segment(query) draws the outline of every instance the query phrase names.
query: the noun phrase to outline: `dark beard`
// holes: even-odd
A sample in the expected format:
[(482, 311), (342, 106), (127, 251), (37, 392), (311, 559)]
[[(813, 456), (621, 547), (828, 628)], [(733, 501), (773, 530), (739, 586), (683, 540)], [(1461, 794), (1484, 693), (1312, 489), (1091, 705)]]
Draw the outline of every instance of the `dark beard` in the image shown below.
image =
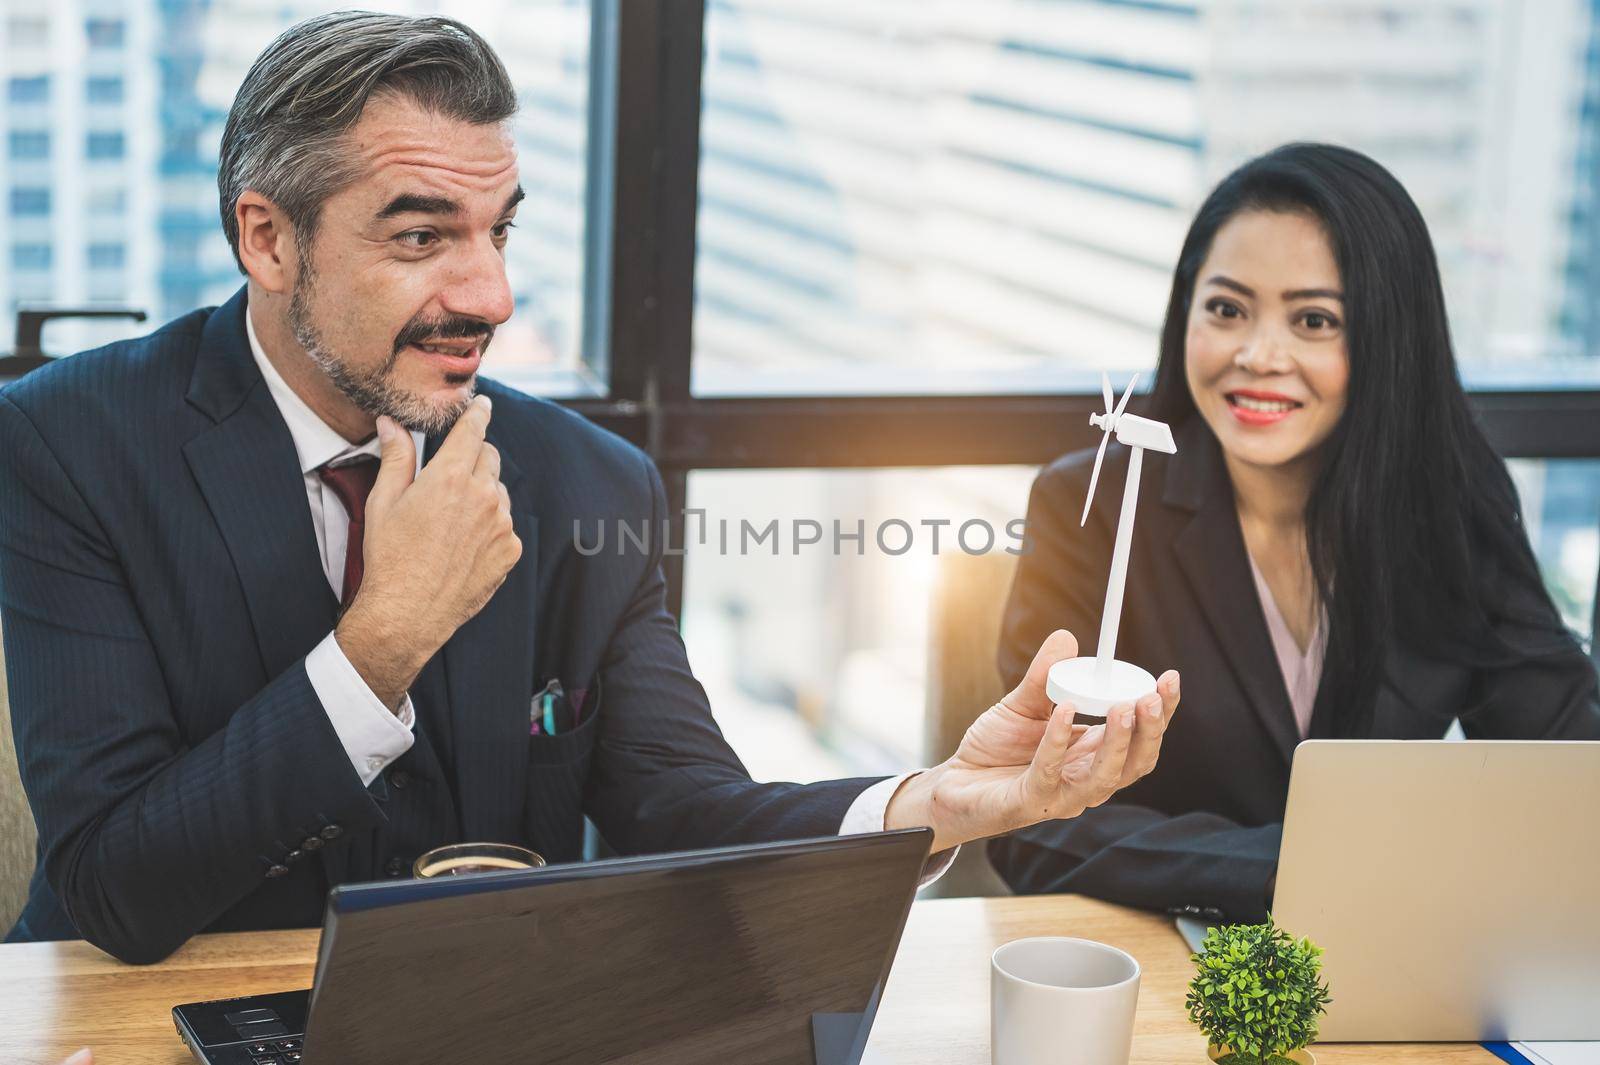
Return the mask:
[[(304, 259), (289, 303), (288, 320), (295, 340), (342, 394), (364, 412), (375, 417), (386, 415), (408, 430), (437, 436), (448, 432), (470, 401), (475, 388), (466, 396), (439, 406), (397, 387), (391, 379), (403, 348), (419, 339), (482, 335), (480, 350), (485, 349), (494, 329), (477, 322), (469, 332), (460, 332), (462, 322), (431, 323), (414, 319), (402, 329), (383, 364), (367, 370), (358, 370), (330, 349), (313, 323), (309, 307), (315, 277)], [(425, 326), (432, 331), (419, 332)]]

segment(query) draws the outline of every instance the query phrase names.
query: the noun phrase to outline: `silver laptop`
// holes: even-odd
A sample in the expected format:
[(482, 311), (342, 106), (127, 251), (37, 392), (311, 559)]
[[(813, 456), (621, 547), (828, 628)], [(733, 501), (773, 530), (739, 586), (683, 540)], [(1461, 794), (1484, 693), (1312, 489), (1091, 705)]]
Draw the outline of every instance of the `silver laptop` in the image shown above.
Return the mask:
[(1334, 1041), (1600, 1040), (1600, 742), (1307, 741), (1294, 758), (1273, 915), (1284, 930), (1320, 944), (1332, 1000), (1319, 1038)]

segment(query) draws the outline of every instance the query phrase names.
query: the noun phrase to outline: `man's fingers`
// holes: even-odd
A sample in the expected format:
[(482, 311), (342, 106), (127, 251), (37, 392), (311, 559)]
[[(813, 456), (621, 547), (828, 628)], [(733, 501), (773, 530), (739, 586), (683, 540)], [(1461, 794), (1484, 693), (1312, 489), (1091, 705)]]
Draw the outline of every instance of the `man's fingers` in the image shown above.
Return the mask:
[(480, 447), (474, 471), (475, 476), (487, 476), (497, 481), (499, 480), (502, 462), (500, 453), (494, 445), (484, 442)]
[(1080, 758), (1098, 751), (1103, 742), (1105, 731), (1104, 723), (1092, 726), (1074, 725), (1074, 738), (1068, 752), (1070, 758)]
[(1062, 771), (1075, 734), (1073, 725), (1074, 709), (1070, 704), (1062, 704), (1053, 711), (1029, 768), (1029, 785), (1032, 792), (1039, 795), (1053, 795), (1059, 788)]
[(416, 457), (414, 444), (411, 433), (386, 416), (378, 416), (377, 423), (381, 451), (379, 472), (368, 498), (367, 509), (381, 508), (395, 499), (413, 482), (416, 471)]
[(1149, 774), (1157, 764), (1164, 735), (1176, 710), (1180, 696), (1180, 684), (1178, 672), (1169, 670), (1157, 682), (1157, 692), (1141, 700), (1138, 709), (1136, 730), (1130, 751), (1124, 766), (1122, 785), (1126, 786)]
[(1136, 706), (1136, 723), (1134, 732), (1124, 764), (1120, 786), (1127, 786), (1150, 772), (1154, 767), (1158, 758), (1165, 725), (1161, 698), (1153, 693), (1142, 698)]
[(476, 464), (491, 417), (492, 403), (487, 395), (476, 395), (453, 426), (432, 460), (434, 464), (457, 465), (470, 469)]
[(1051, 716), (1054, 706), (1046, 693), (1046, 682), (1049, 670), (1056, 662), (1077, 657), (1078, 651), (1076, 638), (1067, 630), (1057, 630), (1045, 639), (1022, 681), (1002, 702), (1015, 712), (1042, 720)]
[(1088, 786), (1090, 794), (1085, 797), (1089, 806), (1098, 806), (1113, 794), (1121, 782), (1123, 768), (1129, 752), (1135, 728), (1135, 714), (1132, 706), (1122, 705), (1113, 708), (1107, 715), (1103, 738), (1090, 769)]
[(1157, 684), (1157, 689), (1161, 696), (1163, 712), (1163, 729), (1169, 723), (1180, 701), (1180, 676), (1177, 671), (1169, 670), (1161, 676)]

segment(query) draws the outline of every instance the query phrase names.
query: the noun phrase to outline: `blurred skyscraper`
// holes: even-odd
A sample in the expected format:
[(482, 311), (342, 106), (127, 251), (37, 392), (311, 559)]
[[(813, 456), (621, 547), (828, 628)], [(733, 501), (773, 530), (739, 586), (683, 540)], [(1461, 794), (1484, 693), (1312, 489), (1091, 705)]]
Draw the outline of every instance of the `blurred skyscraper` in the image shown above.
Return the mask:
[(0, 55), (4, 60), (4, 158), (0, 160), (0, 234), (0, 307), (13, 308), (20, 302), (117, 303), (153, 308), (159, 301), (159, 126), (156, 120), (160, 89), (150, 60), (160, 35), (157, 10), (148, 2), (127, 7), (112, 0), (61, 0), (49, 5), (8, 3), (0, 27)]
[[(0, 126), (6, 141), (0, 172), (0, 304), (7, 326), (18, 305), (118, 303), (146, 309), (156, 324), (199, 306), (223, 301), (243, 282), (221, 232), (216, 187), (217, 148), (229, 106), (249, 65), (268, 42), (290, 23), (336, 6), (311, 0), (60, 0), (47, 6), (24, 0), (0, 0), (0, 44), (5, 96), (0, 102)], [(527, 199), (507, 258), (519, 307), (516, 319), (499, 333), (496, 368), (512, 376), (521, 368), (573, 365), (580, 345), (590, 16), (588, 0), (522, 0), (490, 10), (445, 4), (442, 12), (464, 18), (498, 47), (523, 100), (517, 128)], [(73, 324), (52, 327), (48, 344), (57, 353), (74, 350), (113, 333), (128, 333), (126, 324)], [(391, 0), (361, 6), (419, 14), (440, 12), (440, 5)]]
[(1579, 353), (1600, 354), (1600, 0), (1592, 0), (1591, 23), (1588, 38), (1585, 89), (1580, 110), (1580, 130), (1574, 168), (1574, 194), (1570, 214), (1572, 241), (1566, 272), (1566, 289), (1562, 317), (1562, 331)]
[(161, 27), (154, 59), (160, 86), (158, 133), (160, 148), (158, 164), (162, 191), (159, 223), (161, 240), (159, 306), (153, 309), (157, 321), (169, 320), (194, 308), (223, 300), (239, 282), (235, 264), (221, 236), (216, 187), (216, 149), (228, 101), (207, 100), (201, 93), (201, 78), (210, 59), (205, 31), (212, 0), (162, 0), (156, 5)]
[(1593, 156), (1578, 159), (1591, 0), (1331, 0), (1314, 4), (1227, 0), (1204, 3), (1127, 3), (1120, 0), (999, 0), (983, 4), (882, 0), (868, 5), (810, 0), (712, 0), (705, 83), (696, 380), (702, 391), (807, 390), (847, 366), (849, 391), (1033, 389), (1069, 383), (1082, 367), (1149, 366), (1177, 247), (1193, 209), (1212, 183), (1248, 156), (1290, 140), (1328, 140), (1365, 150), (1395, 171), (1424, 209), (1439, 248), (1463, 356), (1476, 365), (1577, 351), (1562, 309), (1574, 209), (1593, 190)]
[[(818, 372), (849, 391), (1023, 389), (1079, 384), (1084, 367), (1149, 365), (1171, 265), (1189, 213), (1209, 185), (1247, 155), (1291, 139), (1337, 140), (1371, 152), (1401, 176), (1425, 210), (1440, 250), (1463, 354), (1477, 365), (1600, 351), (1595, 238), (1600, 17), (1592, 0), (1327, 0), (1312, 5), (1243, 0), (1131, 3), (1120, 0), (872, 0), (712, 0), (708, 10), (695, 383), (707, 391), (816, 389)], [(225, 297), (239, 282), (216, 220), (214, 160), (225, 112), (250, 61), (281, 27), (329, 6), (310, 0), (3, 0), (0, 304), (114, 302), (144, 307), (158, 320)], [(448, 3), (499, 47), (524, 95), (518, 130), (529, 197), (510, 254), (519, 307), (500, 354), (529, 366), (574, 364), (581, 337), (590, 11), (585, 0), (530, 0), (494, 8)], [(429, 4), (389, 0), (381, 7), (421, 14)]]

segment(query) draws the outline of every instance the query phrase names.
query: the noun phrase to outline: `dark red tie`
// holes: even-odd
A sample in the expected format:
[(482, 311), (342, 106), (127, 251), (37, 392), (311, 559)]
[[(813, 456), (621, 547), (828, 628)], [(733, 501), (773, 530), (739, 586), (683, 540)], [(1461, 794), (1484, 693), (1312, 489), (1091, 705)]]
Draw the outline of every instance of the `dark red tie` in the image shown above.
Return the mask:
[(318, 476), (338, 497), (349, 517), (348, 536), (346, 546), (340, 609), (348, 608), (355, 596), (363, 578), (363, 549), (365, 504), (378, 474), (380, 463), (378, 458), (367, 456), (337, 466), (325, 464), (317, 469)]

